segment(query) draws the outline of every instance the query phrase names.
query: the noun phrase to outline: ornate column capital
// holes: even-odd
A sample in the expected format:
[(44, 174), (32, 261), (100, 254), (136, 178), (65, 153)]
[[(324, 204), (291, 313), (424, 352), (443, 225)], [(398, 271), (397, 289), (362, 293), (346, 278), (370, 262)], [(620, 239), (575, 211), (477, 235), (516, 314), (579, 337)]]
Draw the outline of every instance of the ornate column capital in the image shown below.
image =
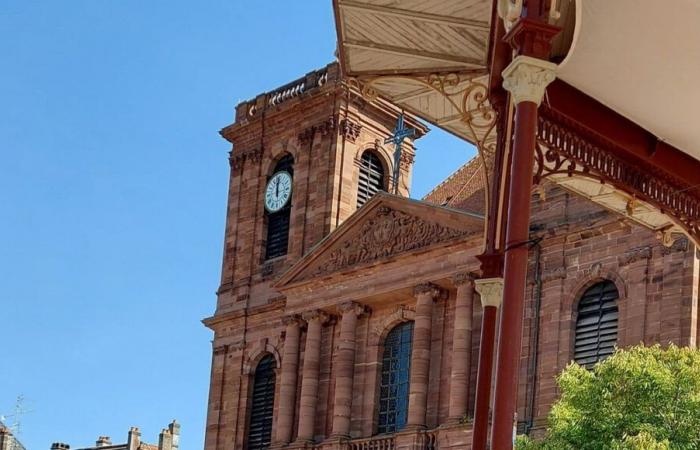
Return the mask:
[(342, 303), (337, 307), (339, 312), (342, 314), (349, 312), (354, 312), (356, 316), (360, 316), (362, 314), (368, 311), (368, 309), (366, 306), (353, 301), (348, 301)]
[(304, 324), (303, 323), (302, 319), (299, 315), (296, 314), (292, 315), (286, 316), (282, 318), (282, 323), (286, 326), (288, 327), (294, 325), (300, 326)]
[(466, 272), (461, 272), (463, 273), (458, 273), (452, 276), (452, 283), (456, 286), (460, 286), (474, 281), (475, 277), (472, 273)]
[(325, 324), (331, 317), (325, 312), (321, 310), (312, 310), (310, 311), (304, 312), (301, 316), (304, 321), (308, 322), (318, 320), (321, 324)]
[(479, 279), (475, 280), (475, 289), (480, 294), (482, 307), (492, 306), (497, 308), (501, 305), (503, 298), (503, 278), (486, 278), (484, 279)]
[(527, 101), (532, 102), (539, 106), (544, 96), (546, 88), (556, 77), (556, 73), (557, 65), (553, 63), (536, 58), (521, 55), (516, 57), (502, 73), (504, 89), (510, 92), (515, 104)]
[(413, 293), (415, 297), (423, 296), (427, 295), (431, 297), (429, 298), (435, 299), (439, 296), (441, 291), (440, 287), (432, 283), (422, 283), (415, 286), (413, 290)]

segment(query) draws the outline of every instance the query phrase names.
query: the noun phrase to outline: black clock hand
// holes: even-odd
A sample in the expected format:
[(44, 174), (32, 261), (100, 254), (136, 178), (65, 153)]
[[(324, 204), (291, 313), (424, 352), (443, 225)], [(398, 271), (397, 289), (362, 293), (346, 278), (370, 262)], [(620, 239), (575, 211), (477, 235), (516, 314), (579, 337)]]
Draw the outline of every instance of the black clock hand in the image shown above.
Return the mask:
[(277, 177), (275, 187), (276, 197), (279, 197), (279, 189), (280, 179), (278, 178)]

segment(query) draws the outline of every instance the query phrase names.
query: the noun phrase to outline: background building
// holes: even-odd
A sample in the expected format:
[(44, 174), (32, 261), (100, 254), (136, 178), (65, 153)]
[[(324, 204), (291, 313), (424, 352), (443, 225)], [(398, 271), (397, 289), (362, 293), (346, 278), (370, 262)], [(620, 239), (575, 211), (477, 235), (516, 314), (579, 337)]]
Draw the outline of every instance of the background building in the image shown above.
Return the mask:
[(4, 423), (0, 421), (0, 450), (25, 450), (25, 448), (17, 438), (13, 434), (10, 429)]
[[(109, 436), (99, 436), (96, 441), (95, 446), (81, 448), (77, 450), (178, 450), (180, 437), (180, 424), (173, 420), (168, 426), (161, 431), (157, 444), (150, 444), (141, 440), (141, 433), (139, 427), (131, 427), (128, 432), (126, 443), (114, 444)], [(51, 445), (51, 450), (70, 450), (70, 445), (63, 443), (55, 443)]]

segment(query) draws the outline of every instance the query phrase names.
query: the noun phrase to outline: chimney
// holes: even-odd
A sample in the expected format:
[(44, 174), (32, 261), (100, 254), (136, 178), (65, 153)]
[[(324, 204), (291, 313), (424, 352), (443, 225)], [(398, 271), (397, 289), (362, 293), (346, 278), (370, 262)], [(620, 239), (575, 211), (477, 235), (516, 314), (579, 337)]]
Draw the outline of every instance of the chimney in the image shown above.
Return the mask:
[(67, 444), (63, 443), (56, 442), (58, 443), (53, 443), (51, 446), (51, 450), (69, 450), (70, 448), (71, 447)]
[(172, 450), (172, 436), (168, 428), (163, 428), (159, 436), (158, 450)]
[(109, 436), (99, 436), (96, 442), (96, 447), (103, 447), (113, 445)]
[(140, 431), (138, 427), (131, 427), (128, 432), (127, 449), (125, 450), (137, 450), (140, 445), (140, 439), (141, 435)]
[(179, 448), (180, 426), (180, 425), (174, 418), (173, 420), (169, 425), (169, 429), (170, 433), (172, 436), (172, 443), (173, 441), (172, 448), (174, 450), (178, 450)]

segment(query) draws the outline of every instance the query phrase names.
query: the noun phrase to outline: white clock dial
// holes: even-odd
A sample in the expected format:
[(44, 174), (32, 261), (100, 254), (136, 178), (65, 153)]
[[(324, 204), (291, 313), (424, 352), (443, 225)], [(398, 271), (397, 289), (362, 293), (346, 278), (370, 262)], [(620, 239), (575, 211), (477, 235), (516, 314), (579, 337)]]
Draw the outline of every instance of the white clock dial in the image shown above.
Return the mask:
[(265, 190), (265, 194), (264, 203), (265, 207), (268, 212), (276, 212), (283, 208), (290, 200), (292, 191), (292, 177), (287, 171), (281, 171), (274, 174), (269, 180)]

